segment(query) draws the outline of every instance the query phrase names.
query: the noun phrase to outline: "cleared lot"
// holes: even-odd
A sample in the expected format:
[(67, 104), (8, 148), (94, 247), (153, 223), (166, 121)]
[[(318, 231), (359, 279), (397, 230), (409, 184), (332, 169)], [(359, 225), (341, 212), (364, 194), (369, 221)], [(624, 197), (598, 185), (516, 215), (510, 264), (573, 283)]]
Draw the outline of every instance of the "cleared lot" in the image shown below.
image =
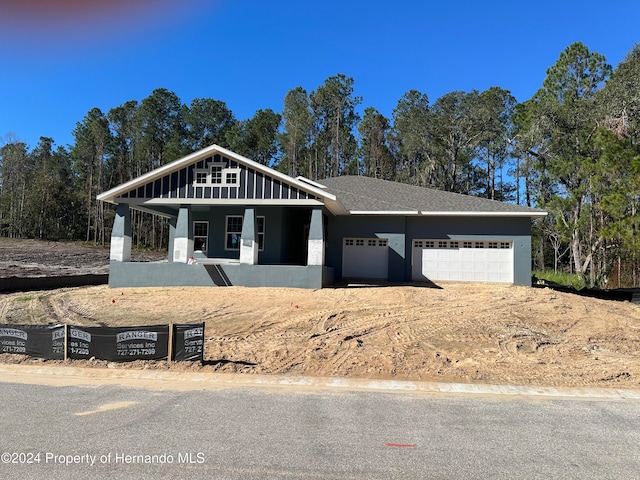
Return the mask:
[[(131, 325), (206, 321), (205, 365), (169, 365), (164, 362), (120, 364), (120, 368), (163, 368), (251, 373), (268, 373), (534, 385), (638, 388), (640, 380), (640, 307), (633, 304), (580, 297), (546, 289), (474, 284), (444, 284), (441, 289), (409, 286), (371, 287), (359, 286), (318, 290), (230, 287), (226, 288), (153, 288), (116, 290), (103, 286), (0, 295), (0, 316), (2, 323), (72, 323), (80, 325)], [(38, 362), (20, 356), (2, 355), (4, 362)], [(105, 362), (93, 361), (84, 364), (105, 366)]]

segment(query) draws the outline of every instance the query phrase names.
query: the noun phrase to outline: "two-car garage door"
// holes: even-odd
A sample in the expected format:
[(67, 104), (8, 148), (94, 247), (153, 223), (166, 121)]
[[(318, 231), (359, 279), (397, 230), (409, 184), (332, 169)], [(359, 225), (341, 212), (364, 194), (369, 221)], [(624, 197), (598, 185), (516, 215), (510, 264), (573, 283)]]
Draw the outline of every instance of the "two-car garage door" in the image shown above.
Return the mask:
[(414, 281), (458, 281), (504, 283), (513, 283), (514, 275), (514, 267), (513, 244), (509, 241), (500, 241), (468, 240), (464, 241), (419, 239), (413, 241), (412, 256), (412, 277)]
[[(412, 281), (452, 281), (502, 283), (514, 283), (514, 254), (512, 241), (474, 240), (453, 240), (417, 239), (412, 241)], [(389, 257), (388, 238), (343, 238), (342, 277), (347, 278), (387, 279), (389, 270)]]

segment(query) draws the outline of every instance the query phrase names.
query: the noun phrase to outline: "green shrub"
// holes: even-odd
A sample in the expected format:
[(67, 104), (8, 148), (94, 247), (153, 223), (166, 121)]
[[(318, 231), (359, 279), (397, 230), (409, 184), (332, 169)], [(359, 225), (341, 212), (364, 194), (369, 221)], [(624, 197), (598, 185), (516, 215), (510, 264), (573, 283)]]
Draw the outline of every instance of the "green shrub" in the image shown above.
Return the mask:
[(545, 280), (559, 284), (568, 287), (572, 287), (579, 290), (587, 286), (585, 281), (575, 274), (571, 274), (563, 272), (555, 272), (551, 270), (544, 271), (534, 270), (533, 275), (539, 280)]

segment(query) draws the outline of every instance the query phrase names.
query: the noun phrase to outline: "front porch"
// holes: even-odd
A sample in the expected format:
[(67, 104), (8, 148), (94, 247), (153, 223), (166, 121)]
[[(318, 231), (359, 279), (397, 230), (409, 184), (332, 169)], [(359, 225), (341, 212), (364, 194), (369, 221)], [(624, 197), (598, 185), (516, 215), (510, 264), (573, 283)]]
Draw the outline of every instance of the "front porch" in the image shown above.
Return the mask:
[(325, 231), (324, 213), (321, 207), (257, 207), (181, 206), (170, 216), (169, 247), (166, 262), (147, 263), (129, 262), (132, 242), (130, 205), (122, 203), (117, 209), (111, 241), (109, 285), (113, 288), (151, 286), (268, 286), (272, 287), (321, 288), (334, 282), (334, 270), (324, 266)]

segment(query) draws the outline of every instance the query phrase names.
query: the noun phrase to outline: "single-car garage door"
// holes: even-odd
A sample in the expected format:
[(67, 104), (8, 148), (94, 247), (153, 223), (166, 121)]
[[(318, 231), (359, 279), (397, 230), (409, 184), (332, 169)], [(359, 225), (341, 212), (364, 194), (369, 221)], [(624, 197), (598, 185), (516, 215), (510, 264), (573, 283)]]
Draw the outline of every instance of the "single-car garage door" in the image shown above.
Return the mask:
[(509, 241), (467, 240), (463, 241), (418, 239), (413, 241), (412, 256), (412, 280), (487, 282), (496, 283), (513, 283), (514, 273), (513, 244)]
[(349, 278), (388, 279), (388, 239), (380, 238), (344, 238), (343, 245), (342, 277)]

